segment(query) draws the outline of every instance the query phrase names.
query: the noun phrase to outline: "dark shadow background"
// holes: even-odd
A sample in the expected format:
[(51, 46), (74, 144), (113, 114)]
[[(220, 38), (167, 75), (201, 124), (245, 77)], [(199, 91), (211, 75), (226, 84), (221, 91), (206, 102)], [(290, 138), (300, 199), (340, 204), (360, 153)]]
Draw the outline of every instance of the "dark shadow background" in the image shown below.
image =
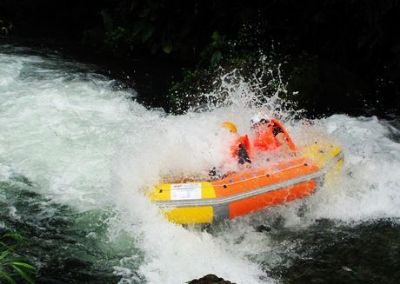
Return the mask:
[(189, 70), (211, 70), (217, 66), (250, 60), (258, 50), (268, 54), (274, 45), (274, 53), (287, 62), (283, 67), (283, 72), (289, 83), (289, 91), (299, 91), (299, 95), (293, 98), (312, 115), (324, 115), (341, 112), (357, 115), (361, 114), (396, 115), (400, 109), (400, 5), (398, 0), (373, 1), (333, 0), (296, 1), (292, 0), (270, 1), (236, 1), (196, 0), (192, 1), (164, 0), (104, 0), (98, 1), (0, 0), (0, 23), (3, 39), (33, 40), (35, 45), (61, 47), (84, 58), (98, 57), (93, 61), (101, 61), (112, 68), (129, 69), (131, 65), (141, 66), (149, 76), (156, 79), (159, 90), (144, 90), (145, 102), (151, 106), (161, 106), (173, 111), (166, 95), (173, 85), (185, 78), (182, 68)]

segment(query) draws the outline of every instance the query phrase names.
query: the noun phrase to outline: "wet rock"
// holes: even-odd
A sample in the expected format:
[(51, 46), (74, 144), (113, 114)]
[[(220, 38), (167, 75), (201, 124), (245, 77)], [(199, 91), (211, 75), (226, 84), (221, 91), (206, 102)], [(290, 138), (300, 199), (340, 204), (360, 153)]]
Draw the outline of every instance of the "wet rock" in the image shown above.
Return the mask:
[(209, 274), (201, 278), (190, 281), (189, 284), (232, 284), (234, 283), (219, 277), (213, 274)]

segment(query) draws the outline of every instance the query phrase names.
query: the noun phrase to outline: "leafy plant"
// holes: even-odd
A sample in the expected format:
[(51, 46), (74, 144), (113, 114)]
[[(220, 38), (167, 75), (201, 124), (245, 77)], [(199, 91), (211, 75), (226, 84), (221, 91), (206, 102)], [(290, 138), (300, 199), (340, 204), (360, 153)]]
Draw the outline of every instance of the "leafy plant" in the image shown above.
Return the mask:
[(22, 240), (23, 242), (23, 237), (19, 233), (15, 232), (9, 232), (4, 234), (0, 239), (0, 281), (1, 283), (5, 282), (11, 284), (21, 283), (16, 280), (23, 280), (27, 283), (31, 284), (35, 283), (31, 277), (31, 273), (35, 272), (35, 268), (24, 259), (18, 256), (15, 252), (17, 246)]

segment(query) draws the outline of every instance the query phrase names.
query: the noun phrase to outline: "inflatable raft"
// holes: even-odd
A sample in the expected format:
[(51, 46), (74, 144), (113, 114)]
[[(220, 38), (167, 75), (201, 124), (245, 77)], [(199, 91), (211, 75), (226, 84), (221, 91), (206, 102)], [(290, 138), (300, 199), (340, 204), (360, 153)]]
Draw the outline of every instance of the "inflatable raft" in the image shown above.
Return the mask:
[(343, 163), (343, 154), (339, 146), (331, 144), (320, 144), (316, 142), (305, 147), (290, 158), (273, 163), (263, 168), (253, 168), (229, 174), (218, 180), (191, 182), (163, 183), (156, 185), (150, 194), (150, 199), (160, 207), (168, 220), (180, 224), (208, 224), (218, 220), (229, 219), (249, 214), (268, 207), (286, 203), (309, 196), (325, 183), (334, 180)]

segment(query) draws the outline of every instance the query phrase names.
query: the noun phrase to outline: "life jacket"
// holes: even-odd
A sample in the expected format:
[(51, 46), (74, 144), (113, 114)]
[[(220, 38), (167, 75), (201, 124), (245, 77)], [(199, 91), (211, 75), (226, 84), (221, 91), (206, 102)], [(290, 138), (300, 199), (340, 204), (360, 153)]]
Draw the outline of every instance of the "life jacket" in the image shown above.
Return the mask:
[(278, 142), (275, 137), (273, 129), (274, 124), (271, 120), (270, 122), (258, 125), (255, 130), (252, 142), (254, 147), (256, 150), (265, 151), (269, 151), (277, 149), (280, 146)]
[(288, 145), (290, 150), (295, 151), (296, 147), (287, 132), (283, 126), (279, 121), (272, 118), (270, 122), (258, 125), (255, 131), (253, 138), (252, 143), (255, 149), (261, 151), (272, 151), (278, 149), (281, 145), (276, 137), (279, 133), (283, 133), (285, 140)]

